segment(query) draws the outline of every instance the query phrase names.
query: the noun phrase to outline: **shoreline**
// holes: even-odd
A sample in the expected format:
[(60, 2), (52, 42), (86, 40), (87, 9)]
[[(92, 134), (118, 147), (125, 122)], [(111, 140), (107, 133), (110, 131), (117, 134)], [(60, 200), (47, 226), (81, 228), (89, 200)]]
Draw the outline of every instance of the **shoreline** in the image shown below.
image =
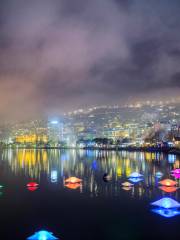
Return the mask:
[(83, 150), (100, 151), (120, 151), (137, 152), (145, 152), (160, 153), (175, 154), (180, 155), (180, 149), (176, 148), (170, 148), (164, 147), (160, 148), (154, 147), (86, 147), (82, 148), (76, 147), (1, 147), (0, 150), (7, 149), (24, 149), (41, 150), (39, 149), (50, 150), (56, 149), (63, 150)]

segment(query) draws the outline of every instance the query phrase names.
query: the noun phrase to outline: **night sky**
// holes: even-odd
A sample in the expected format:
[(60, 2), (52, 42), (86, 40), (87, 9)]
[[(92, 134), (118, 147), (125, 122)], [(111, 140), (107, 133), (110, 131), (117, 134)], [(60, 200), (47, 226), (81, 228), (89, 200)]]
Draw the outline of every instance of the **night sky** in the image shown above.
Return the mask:
[(174, 0), (0, 0), (0, 119), (23, 119), (55, 114), (74, 109), (105, 104), (120, 104), (127, 101), (146, 99), (163, 99), (177, 96), (180, 91), (180, 0)]

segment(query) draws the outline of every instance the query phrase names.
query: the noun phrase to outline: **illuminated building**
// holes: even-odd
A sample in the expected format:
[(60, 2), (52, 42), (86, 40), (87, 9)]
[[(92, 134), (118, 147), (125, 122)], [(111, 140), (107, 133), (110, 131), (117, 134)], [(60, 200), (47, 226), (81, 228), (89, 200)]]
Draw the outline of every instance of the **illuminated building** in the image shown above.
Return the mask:
[(44, 144), (48, 142), (48, 139), (46, 135), (38, 136), (34, 134), (35, 135), (26, 135), (16, 136), (15, 141), (16, 143), (21, 144), (31, 144), (44, 143)]
[(63, 141), (63, 123), (58, 121), (59, 120), (52, 120), (48, 122), (47, 131), (48, 138), (48, 142), (50, 145), (50, 146), (54, 147), (58, 147), (60, 143), (60, 141)]

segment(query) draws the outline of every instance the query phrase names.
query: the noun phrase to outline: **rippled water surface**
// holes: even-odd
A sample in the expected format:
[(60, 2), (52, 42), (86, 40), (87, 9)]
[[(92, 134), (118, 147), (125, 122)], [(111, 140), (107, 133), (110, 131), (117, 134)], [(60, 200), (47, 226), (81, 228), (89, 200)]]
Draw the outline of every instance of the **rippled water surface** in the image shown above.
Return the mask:
[[(74, 239), (77, 240), (108, 239), (112, 240), (129, 239), (180, 239), (180, 232), (178, 228), (180, 225), (180, 215), (168, 218), (160, 215), (152, 211), (154, 208), (151, 203), (164, 197), (169, 197), (180, 202), (180, 198), (179, 189), (172, 189), (171, 193), (167, 192), (166, 189), (160, 189), (158, 182), (161, 180), (156, 177), (156, 172), (163, 172), (162, 180), (168, 178), (176, 180), (179, 187), (180, 181), (171, 176), (171, 169), (180, 168), (180, 157), (175, 155), (169, 155), (149, 153), (133, 152), (120, 152), (60, 150), (5, 150), (0, 152), (0, 184), (4, 187), (0, 189), (0, 235), (2, 240), (14, 239), (17, 240), (25, 239), (38, 230), (45, 229), (54, 233), (59, 239), (66, 240)], [(133, 172), (138, 172), (143, 174), (142, 180), (134, 185), (132, 188), (122, 188), (122, 183), (128, 180), (128, 176)], [(65, 184), (65, 179), (72, 176), (82, 179), (82, 183), (74, 184)], [(31, 181), (36, 182), (40, 185), (37, 189), (31, 188), (27, 189), (26, 184)], [(111, 181), (104, 181), (103, 176), (106, 172), (112, 177)]]

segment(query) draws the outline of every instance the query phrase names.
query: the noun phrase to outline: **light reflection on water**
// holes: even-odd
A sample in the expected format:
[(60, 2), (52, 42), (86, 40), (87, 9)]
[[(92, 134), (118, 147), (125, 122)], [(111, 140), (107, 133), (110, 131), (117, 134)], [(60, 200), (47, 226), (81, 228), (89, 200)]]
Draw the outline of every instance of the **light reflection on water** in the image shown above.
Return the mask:
[[(61, 150), (34, 150), (24, 149), (14, 150), (11, 149), (1, 152), (0, 160), (5, 163), (4, 173), (9, 172), (17, 176), (23, 175), (28, 179), (32, 179), (39, 182), (41, 181), (42, 175), (46, 177), (47, 181), (53, 184), (57, 184), (63, 188), (64, 186), (64, 179), (71, 176), (75, 176), (80, 178), (84, 181), (79, 191), (82, 192), (90, 193), (90, 196), (97, 196), (101, 195), (116, 196), (120, 195), (121, 191), (128, 190), (132, 197), (140, 197), (145, 196), (150, 198), (154, 194), (161, 193), (163, 197), (166, 193), (159, 189), (158, 186), (159, 178), (155, 177), (157, 172), (163, 172), (163, 178), (170, 178), (174, 179), (171, 175), (171, 170), (180, 167), (180, 161), (178, 156), (170, 154), (168, 155), (157, 153), (129, 152), (123, 151), (119, 152), (107, 151)], [(127, 180), (127, 177), (133, 172), (138, 172), (143, 174), (143, 181), (139, 182), (131, 189), (121, 189), (121, 183)], [(112, 176), (112, 180), (106, 184), (102, 179), (105, 172)], [(178, 190), (172, 195), (177, 199)]]

